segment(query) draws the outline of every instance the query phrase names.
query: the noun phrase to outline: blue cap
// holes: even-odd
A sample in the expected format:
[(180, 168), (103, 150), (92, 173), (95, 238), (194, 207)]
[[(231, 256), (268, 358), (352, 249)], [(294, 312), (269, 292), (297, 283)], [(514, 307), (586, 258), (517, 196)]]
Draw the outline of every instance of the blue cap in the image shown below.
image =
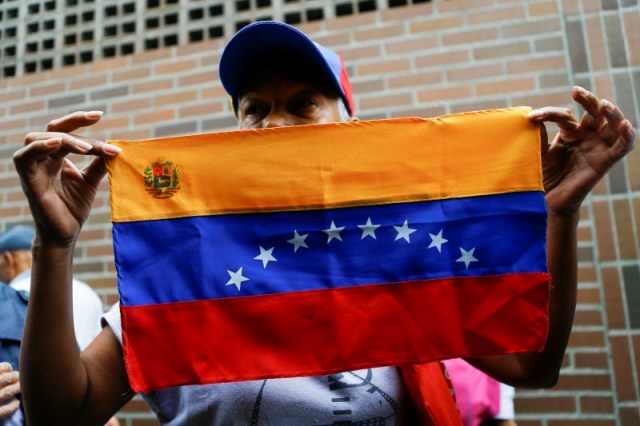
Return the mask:
[(288, 52), (305, 57), (318, 66), (318, 70), (325, 74), (332, 83), (343, 101), (350, 115), (354, 115), (352, 91), (345, 65), (340, 56), (330, 49), (316, 43), (305, 34), (293, 26), (275, 21), (259, 21), (244, 27), (231, 38), (224, 49), (219, 64), (219, 75), (223, 86), (231, 98), (234, 111), (237, 112), (238, 93), (241, 87), (241, 80), (257, 58), (273, 52)]
[(33, 227), (26, 225), (16, 225), (0, 234), (0, 252), (18, 250), (22, 250), (31, 249), (32, 243), (35, 236), (35, 230)]

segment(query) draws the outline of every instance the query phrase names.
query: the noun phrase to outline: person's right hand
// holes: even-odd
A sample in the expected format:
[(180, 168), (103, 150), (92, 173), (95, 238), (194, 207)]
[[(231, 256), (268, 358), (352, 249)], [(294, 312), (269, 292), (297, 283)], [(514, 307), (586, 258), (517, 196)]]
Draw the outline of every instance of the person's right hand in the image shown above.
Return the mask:
[(20, 392), (19, 373), (13, 370), (10, 364), (6, 362), (0, 362), (0, 420), (7, 418), (17, 411), (20, 406), (20, 401), (16, 397)]
[[(24, 147), (14, 154), (13, 159), (33, 215), (40, 239), (56, 245), (67, 246), (73, 244), (90, 211), (99, 183), (106, 173), (105, 159), (114, 157), (120, 152), (119, 148), (100, 141), (77, 136), (71, 133), (83, 127), (91, 126), (100, 120), (102, 113), (97, 111), (90, 112), (76, 112), (50, 122), (45, 132), (35, 132), (27, 134)], [(66, 157), (71, 153), (95, 156), (81, 170)]]

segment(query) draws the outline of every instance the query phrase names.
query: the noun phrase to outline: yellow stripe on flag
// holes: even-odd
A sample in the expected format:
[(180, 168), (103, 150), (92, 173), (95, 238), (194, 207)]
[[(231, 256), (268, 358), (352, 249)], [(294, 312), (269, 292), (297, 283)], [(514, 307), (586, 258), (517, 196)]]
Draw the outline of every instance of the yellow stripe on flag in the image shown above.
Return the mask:
[(109, 141), (123, 150), (116, 158), (108, 161), (113, 222), (262, 211), (299, 210), (449, 198), (543, 189), (540, 165), (540, 128), (527, 119), (528, 106), (448, 115), (432, 119), (406, 118), (213, 133), (139, 141)]

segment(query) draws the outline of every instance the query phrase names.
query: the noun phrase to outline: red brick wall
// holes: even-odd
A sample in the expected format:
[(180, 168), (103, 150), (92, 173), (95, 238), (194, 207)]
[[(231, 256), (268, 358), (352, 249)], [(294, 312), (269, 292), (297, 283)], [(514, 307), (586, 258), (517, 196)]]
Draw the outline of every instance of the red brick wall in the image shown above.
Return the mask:
[[(439, 0), (427, 3), (306, 24), (300, 28), (342, 54), (349, 68), (356, 97), (356, 108), (361, 119), (415, 115), (426, 117), (451, 112), (518, 105), (542, 106), (547, 105), (572, 106), (568, 94), (573, 84), (580, 84), (619, 104), (637, 127), (640, 122), (640, 7), (637, 0)], [(574, 329), (559, 383), (554, 389), (541, 391), (518, 390), (516, 404), (519, 424), (529, 426), (640, 425), (639, 379), (640, 351), (640, 148), (599, 184), (583, 207), (579, 231), (579, 301)], [(92, 130), (81, 132), (97, 138), (145, 138), (234, 128), (236, 124), (217, 76), (217, 63), (223, 43), (214, 41), (163, 49), (134, 56), (118, 58), (12, 79), (0, 80), (0, 228), (28, 220), (29, 212), (11, 161), (11, 154), (21, 145), (26, 132), (43, 129), (49, 120), (75, 110), (105, 110), (104, 120)], [(107, 186), (104, 182), (77, 248), (75, 274), (90, 283), (109, 305), (117, 299), (111, 244)], [(158, 424), (137, 397), (118, 414), (124, 425)]]

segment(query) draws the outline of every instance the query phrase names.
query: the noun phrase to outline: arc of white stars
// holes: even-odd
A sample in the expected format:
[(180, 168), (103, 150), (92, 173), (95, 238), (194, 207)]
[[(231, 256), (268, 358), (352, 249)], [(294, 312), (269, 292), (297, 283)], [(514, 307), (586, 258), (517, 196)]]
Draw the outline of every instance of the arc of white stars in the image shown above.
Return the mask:
[(342, 241), (342, 239), (340, 233), (342, 231), (346, 228), (344, 227), (337, 227), (334, 222), (333, 220), (331, 223), (331, 227), (328, 229), (321, 231), (328, 235), (328, 238), (327, 243), (329, 243), (334, 239), (336, 239)]
[(409, 244), (410, 242), (410, 235), (415, 232), (416, 232), (416, 229), (410, 228), (408, 226), (408, 220), (405, 220), (403, 225), (401, 226), (394, 226), (394, 227), (398, 234), (397, 235), (395, 239), (395, 241), (396, 241), (402, 238), (406, 240)]
[(305, 234), (301, 235), (296, 231), (298, 230), (294, 230), (294, 238), (291, 239), (286, 241), (294, 246), (294, 254), (301, 247), (305, 248), (309, 248), (308, 247), (305, 241), (309, 234)]
[(429, 248), (433, 248), (435, 247), (438, 251), (440, 254), (441, 252), (442, 245), (448, 242), (448, 240), (442, 237), (443, 229), (441, 229), (438, 234), (434, 235), (434, 234), (429, 233), (430, 239), (431, 237), (431, 242), (428, 247), (429, 250)]
[(468, 251), (467, 251), (461, 247), (460, 246), (461, 257), (456, 260), (456, 262), (461, 262), (465, 264), (465, 269), (468, 269), (469, 265), (473, 262), (477, 262), (479, 260), (478, 259), (474, 257), (474, 255), (475, 247), (474, 247)]
[(257, 256), (253, 258), (256, 260), (260, 260), (263, 264), (263, 268), (267, 269), (266, 268), (267, 266), (270, 261), (276, 261), (278, 260), (274, 257), (272, 253), (273, 253), (274, 247), (271, 247), (269, 250), (265, 249), (261, 246), (259, 246), (260, 252), (261, 253)]
[(242, 275), (243, 269), (243, 267), (239, 267), (238, 271), (234, 272), (230, 270), (227, 270), (228, 275), (229, 273), (230, 278), (226, 285), (235, 285), (239, 292), (241, 289), (241, 284), (244, 282), (249, 280), (249, 278), (247, 278)]
[(377, 239), (375, 233), (375, 231), (382, 225), (376, 224), (372, 224), (370, 216), (365, 224), (361, 225), (356, 225), (362, 230), (362, 234), (361, 239), (363, 239), (367, 237), (368, 236), (372, 237), (373, 239)]

